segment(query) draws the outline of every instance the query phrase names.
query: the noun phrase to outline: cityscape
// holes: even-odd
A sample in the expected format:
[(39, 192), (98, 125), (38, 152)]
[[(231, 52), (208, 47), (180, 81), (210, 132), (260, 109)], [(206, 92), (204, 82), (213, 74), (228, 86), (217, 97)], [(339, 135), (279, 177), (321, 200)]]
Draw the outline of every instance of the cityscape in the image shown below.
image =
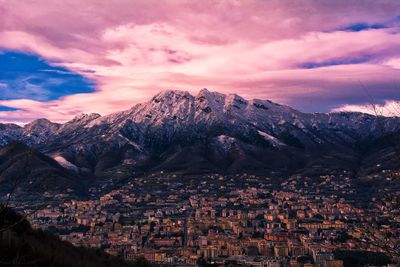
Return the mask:
[(400, 267), (400, 0), (130, 0), (60, 0), (0, 0), (0, 267), (219, 267)]
[[(158, 173), (145, 178), (135, 179), (119, 189), (102, 194), (93, 187), (91, 200), (82, 201), (74, 200), (60, 201), (34, 212), (28, 209), (23, 211), (33, 214), (29, 219), (34, 227), (55, 231), (63, 239), (76, 245), (104, 249), (108, 253), (129, 260), (142, 256), (153, 264), (168, 265), (193, 266), (202, 262), (219, 265), (264, 266), (343, 266), (344, 255), (362, 251), (369, 252), (369, 262), (382, 265), (391, 262), (390, 257), (398, 258), (400, 211), (399, 207), (400, 191), (394, 192), (391, 198), (374, 199), (366, 205), (360, 205), (359, 191), (345, 171), (312, 178), (296, 176), (279, 180), (255, 175), (245, 174), (229, 176), (216, 174), (182, 178), (176, 175)], [(387, 179), (399, 177), (400, 173), (388, 170), (382, 175)]]

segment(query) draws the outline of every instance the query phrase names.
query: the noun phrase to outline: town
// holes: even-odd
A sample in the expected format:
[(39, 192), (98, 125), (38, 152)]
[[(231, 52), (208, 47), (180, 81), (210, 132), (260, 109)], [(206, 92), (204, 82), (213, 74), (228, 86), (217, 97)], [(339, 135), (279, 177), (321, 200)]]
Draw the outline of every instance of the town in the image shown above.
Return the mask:
[[(400, 221), (399, 190), (367, 202), (356, 200), (363, 195), (353, 184), (346, 170), (316, 177), (297, 176), (281, 179), (249, 174), (226, 175), (212, 174), (192, 176), (158, 173), (132, 180), (120, 188), (103, 194), (93, 187), (90, 200), (66, 200), (34, 211), (27, 208), (23, 211), (30, 214), (29, 220), (34, 227), (49, 230), (75, 245), (104, 249), (107, 253), (122, 257), (129, 261), (141, 256), (154, 265), (190, 266), (203, 265), (293, 267), (297, 266), (338, 267), (345, 266), (346, 257), (358, 257), (358, 261), (366, 260), (365, 265), (384, 266), (397, 266), (399, 258)], [(400, 176), (398, 172), (388, 171), (382, 175), (388, 179)]]

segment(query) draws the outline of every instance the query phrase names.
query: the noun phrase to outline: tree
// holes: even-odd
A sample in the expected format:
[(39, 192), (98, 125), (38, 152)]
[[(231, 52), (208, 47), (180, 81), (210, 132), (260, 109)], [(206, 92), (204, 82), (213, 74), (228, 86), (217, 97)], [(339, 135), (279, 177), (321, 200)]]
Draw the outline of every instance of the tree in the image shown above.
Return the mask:
[[(400, 117), (400, 102), (394, 102), (389, 106), (379, 105), (377, 102), (368, 91), (364, 84), (360, 82), (360, 84), (369, 98), (370, 103), (370, 107), (377, 121), (379, 134), (383, 138), (383, 142), (388, 142), (387, 144), (392, 147), (398, 160), (400, 160), (400, 132), (399, 130), (392, 132), (386, 129), (385, 124), (386, 119), (385, 114), (395, 117)], [(370, 244), (383, 250), (388, 255), (392, 257), (400, 258), (400, 240), (399, 236), (393, 237), (390, 232), (386, 231), (377, 225), (371, 225), (364, 228), (362, 236), (359, 241)], [(382, 199), (388, 199), (395, 202), (394, 206), (400, 207), (400, 197), (394, 195), (389, 191), (384, 191)], [(395, 176), (391, 182), (394, 183), (398, 182), (400, 178)]]

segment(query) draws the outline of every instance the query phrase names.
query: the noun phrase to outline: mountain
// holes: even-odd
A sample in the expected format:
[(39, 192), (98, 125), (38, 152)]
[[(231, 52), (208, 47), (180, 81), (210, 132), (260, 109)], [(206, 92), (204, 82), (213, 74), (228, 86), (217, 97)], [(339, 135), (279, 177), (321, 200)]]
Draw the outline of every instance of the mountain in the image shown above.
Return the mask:
[(84, 187), (78, 174), (72, 172), (59, 165), (55, 160), (29, 147), (23, 143), (18, 141), (14, 141), (0, 149), (0, 191), (4, 193), (16, 193), (22, 191), (42, 193), (47, 191), (75, 193), (76, 194), (82, 193)]
[[(14, 140), (19, 140), (35, 148), (58, 161), (64, 168), (82, 173), (93, 174), (101, 178), (107, 177), (116, 179), (129, 177), (139, 173), (163, 170), (187, 173), (218, 172), (260, 172), (265, 173), (276, 172), (285, 174), (319, 172), (329, 169), (360, 171), (370, 168), (369, 164), (378, 165), (379, 159), (367, 158), (372, 155), (383, 156), (390, 154), (400, 130), (400, 118), (392, 117), (379, 117), (361, 113), (303, 113), (288, 106), (282, 105), (266, 100), (247, 100), (235, 94), (223, 94), (202, 89), (196, 96), (184, 91), (169, 90), (161, 92), (147, 102), (135, 105), (131, 109), (104, 116), (97, 114), (81, 114), (65, 124), (53, 123), (44, 119), (34, 121), (22, 127), (10, 124), (0, 124), (0, 144), (4, 145)], [(380, 142), (389, 138), (392, 142)], [(381, 148), (375, 144), (385, 144)]]

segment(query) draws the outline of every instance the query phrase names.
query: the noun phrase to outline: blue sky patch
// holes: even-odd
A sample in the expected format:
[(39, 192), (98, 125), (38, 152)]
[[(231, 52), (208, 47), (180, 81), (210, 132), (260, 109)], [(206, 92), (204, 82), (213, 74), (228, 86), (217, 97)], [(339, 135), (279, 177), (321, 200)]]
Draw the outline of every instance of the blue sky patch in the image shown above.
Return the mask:
[(376, 29), (383, 29), (387, 27), (383, 24), (375, 24), (361, 23), (357, 23), (348, 26), (341, 29), (339, 30), (346, 31), (357, 32), (365, 30)]
[(324, 61), (318, 62), (308, 62), (301, 64), (300, 68), (310, 69), (323, 67), (340, 65), (359, 64), (364, 63), (370, 61), (373, 57), (370, 55), (363, 55), (363, 56), (352, 58), (342, 58), (332, 59)]
[[(64, 67), (54, 66), (39, 56), (32, 54), (23, 53), (15, 51), (0, 51), (0, 100), (25, 99), (29, 99), (39, 101), (49, 101), (57, 99), (67, 95), (82, 93), (89, 93), (95, 91), (95, 83), (87, 78), (71, 71)], [(0, 107), (0, 111), (9, 108), (7, 107)]]
[(14, 111), (19, 109), (11, 107), (3, 106), (0, 105), (0, 112), (3, 111)]

